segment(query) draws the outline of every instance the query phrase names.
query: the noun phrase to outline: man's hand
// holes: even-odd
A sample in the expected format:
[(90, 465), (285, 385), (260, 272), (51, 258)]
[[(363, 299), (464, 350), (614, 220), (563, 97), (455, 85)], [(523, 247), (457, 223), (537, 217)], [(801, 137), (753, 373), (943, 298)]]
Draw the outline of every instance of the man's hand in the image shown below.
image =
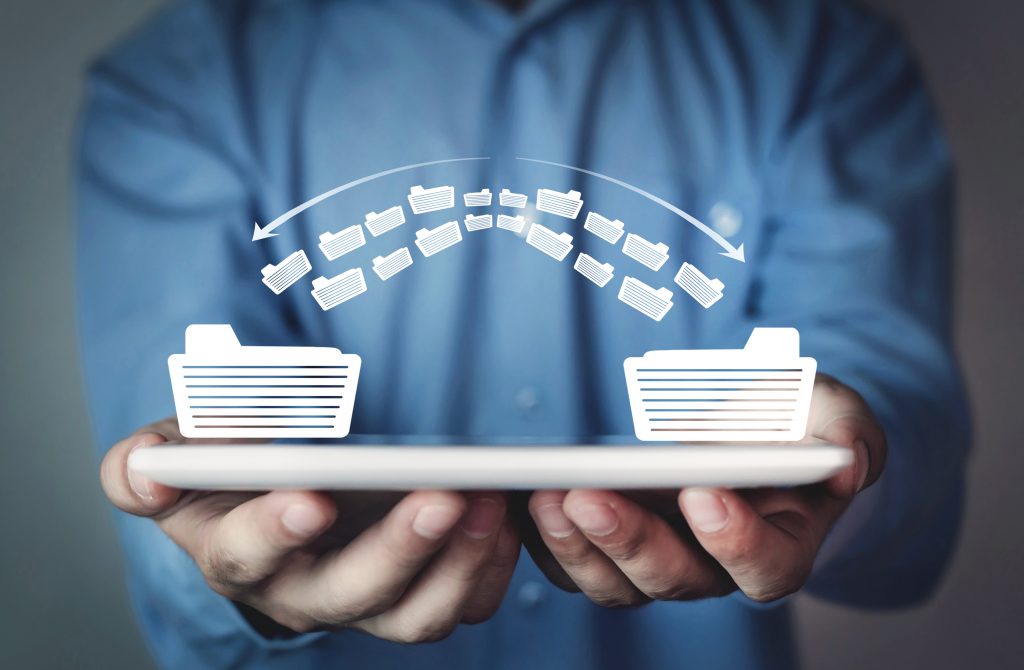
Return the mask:
[(788, 489), (759, 489), (744, 491), (691, 488), (680, 491), (667, 514), (659, 514), (657, 507), (615, 492), (590, 490), (538, 491), (529, 499), (529, 510), (539, 532), (525, 540), (535, 560), (555, 583), (569, 590), (581, 590), (596, 603), (609, 606), (632, 606), (655, 600), (688, 600), (727, 594), (738, 588), (755, 601), (770, 601), (795, 592), (805, 583), (827, 532), (859, 491), (873, 483), (883, 470), (887, 450), (885, 435), (858, 393), (829, 377), (819, 374), (814, 387), (807, 435), (852, 448), (855, 456), (853, 465), (822, 484)]
[(506, 497), (497, 493), (462, 494), (443, 491), (418, 491), (406, 495), (388, 509), (379, 509), (380, 496), (362, 494), (348, 509), (323, 492), (279, 491), (264, 494), (182, 491), (163, 486), (127, 469), (128, 453), (137, 448), (155, 448), (166, 440), (182, 441), (173, 418), (147, 428), (110, 448), (100, 471), (105, 492), (114, 505), (131, 514), (152, 517), (162, 530), (193, 557), (213, 591), (252, 608), (294, 632), (352, 627), (385, 639), (409, 643), (443, 639), (460, 623), (479, 623), (494, 614), (507, 588), (519, 554), (520, 538), (506, 514)]

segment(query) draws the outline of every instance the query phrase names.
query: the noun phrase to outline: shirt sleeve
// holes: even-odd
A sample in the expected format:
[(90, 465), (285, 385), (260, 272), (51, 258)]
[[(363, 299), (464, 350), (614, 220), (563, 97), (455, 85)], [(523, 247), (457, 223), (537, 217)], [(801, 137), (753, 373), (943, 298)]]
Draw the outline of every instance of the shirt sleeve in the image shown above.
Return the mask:
[[(258, 164), (242, 154), (234, 126), (217, 122), (233, 115), (229, 80), (221, 78), (217, 42), (193, 4), (154, 23), (91, 70), (81, 127), (77, 179), (77, 298), (82, 356), (91, 411), (101, 451), (145, 425), (174, 413), (166, 357), (183, 351), (185, 327), (193, 323), (230, 323), (244, 340), (284, 344), (296, 339), (288, 308), (261, 285), (259, 270), (266, 262), (267, 244), (252, 244), (254, 177), (246, 166)], [(192, 561), (148, 520), (119, 514), (118, 523), (127, 558), (133, 600), (145, 633), (162, 664), (175, 667), (232, 667), (278, 648), (304, 645), (317, 636), (269, 642), (254, 632), (231, 603), (210, 590)]]
[(830, 373), (862, 394), (883, 424), (889, 441), (888, 464), (879, 483), (858, 497), (825, 545), (808, 590), (827, 598), (870, 607), (902, 606), (921, 600), (934, 589), (950, 556), (959, 523), (969, 428), (965, 401), (951, 342), (952, 169), (949, 153), (920, 75), (895, 30), (850, 9), (823, 17), (806, 52), (784, 122), (768, 153), (764, 194), (766, 226), (751, 263), (755, 278), (748, 311), (755, 325), (792, 325), (800, 328), (802, 352), (817, 358), (820, 372)]

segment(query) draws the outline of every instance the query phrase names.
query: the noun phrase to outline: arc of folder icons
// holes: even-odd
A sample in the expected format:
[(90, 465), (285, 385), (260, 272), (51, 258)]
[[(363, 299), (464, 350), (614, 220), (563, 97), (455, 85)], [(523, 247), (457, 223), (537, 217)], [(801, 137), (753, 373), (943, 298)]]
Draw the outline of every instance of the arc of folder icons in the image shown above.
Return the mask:
[[(361, 367), (361, 357), (326, 347), (241, 346), (230, 324), (193, 324), (185, 330), (185, 353), (171, 355), (167, 361), (181, 435), (190, 438), (343, 438), (349, 434)], [(755, 328), (743, 349), (649, 351), (642, 356), (627, 358), (623, 364), (634, 432), (639, 440), (685, 442), (756, 441), (796, 441), (804, 438), (817, 363), (814, 358), (799, 356), (799, 334), (794, 328)]]
[[(663, 243), (649, 241), (634, 233), (626, 233), (624, 222), (589, 211), (583, 229), (612, 246), (624, 237), (621, 253), (653, 271), (658, 272), (669, 260), (669, 246)], [(334, 261), (366, 244), (363, 226), (376, 238), (407, 223), (404, 208), (396, 205), (380, 213), (368, 212), (362, 224), (355, 224), (334, 233), (328, 232), (320, 235), (318, 247), (328, 260)], [(563, 262), (573, 248), (574, 236), (550, 229), (538, 223), (529, 224), (523, 215), (497, 214), (497, 228), (521, 235), (529, 227), (525, 239), (527, 244), (558, 262)], [(674, 304), (672, 290), (664, 287), (653, 287), (628, 274), (623, 279), (617, 296), (620, 301), (655, 321), (661, 321)], [(311, 293), (319, 306), (326, 311), (367, 292), (367, 285), (361, 269), (353, 269), (330, 278), (320, 277), (314, 280)], [(675, 275), (674, 282), (703, 308), (708, 309), (723, 297), (724, 285), (718, 278), (710, 278), (689, 262), (684, 262)], [(304, 250), (298, 250), (276, 265), (270, 264), (262, 269), (263, 283), (277, 295), (313, 270)], [(426, 259), (461, 242), (463, 238), (459, 221), (453, 220), (432, 229), (422, 228), (416, 232), (415, 244)], [(407, 197), (410, 208), (416, 216), (455, 207), (455, 189), (451, 186), (428, 187), (412, 186)], [(584, 203), (578, 191), (561, 192), (542, 188), (537, 191), (536, 202), (538, 211), (569, 219), (577, 219)], [(579, 253), (573, 265), (575, 271), (599, 287), (605, 287), (614, 276), (615, 266), (585, 253)], [(373, 261), (373, 270), (383, 282), (414, 264), (408, 247), (403, 247), (385, 256), (376, 256)], [(468, 213), (462, 221), (467, 233), (495, 228), (493, 215)], [(529, 196), (505, 188), (499, 192), (499, 205), (524, 210)], [(463, 193), (465, 207), (486, 207), (492, 204), (492, 191), (484, 188), (478, 191)]]

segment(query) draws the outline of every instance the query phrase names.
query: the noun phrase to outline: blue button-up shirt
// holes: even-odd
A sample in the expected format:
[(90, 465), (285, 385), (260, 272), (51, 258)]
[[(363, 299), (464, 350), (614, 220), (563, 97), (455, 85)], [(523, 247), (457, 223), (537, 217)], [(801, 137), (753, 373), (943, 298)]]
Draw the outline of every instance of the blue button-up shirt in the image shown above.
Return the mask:
[[(565, 438), (632, 433), (621, 361), (654, 348), (741, 347), (754, 325), (796, 326), (802, 334), (802, 352), (865, 395), (888, 431), (892, 449), (886, 474), (836, 528), (808, 588), (823, 597), (864, 606), (895, 606), (919, 600), (935, 585), (956, 531), (967, 425), (949, 332), (951, 162), (920, 78), (895, 32), (876, 19), (840, 2), (640, 1), (538, 1), (516, 15), (493, 3), (466, 0), (310, 2), (192, 0), (176, 3), (97, 63), (90, 76), (79, 172), (78, 288), (85, 369), (100, 445), (108, 445), (146, 423), (173, 413), (165, 357), (182, 350), (184, 328), (191, 323), (232, 323), (243, 344), (333, 345), (364, 359), (353, 433)], [(269, 642), (254, 632), (230, 603), (208, 589), (193, 563), (148, 520), (119, 518), (138, 616), (156, 657), (167, 667), (422, 667), (455, 668), (787, 667), (794, 663), (788, 606), (758, 607), (737, 596), (694, 603), (659, 603), (632, 611), (606, 610), (549, 586), (525, 554), (504, 604), (493, 619), (430, 646), (402, 647), (350, 631)], [(532, 193), (539, 187), (583, 192), (584, 210), (623, 220), (630, 231), (670, 247), (671, 261), (655, 273), (570, 221), (529, 211), (531, 219), (574, 236), (577, 249), (615, 266), (616, 279), (604, 289), (536, 250), (506, 230), (479, 231), (434, 258), (422, 258), (412, 246), (415, 230), (456, 218), (451, 211), (423, 215), (332, 263), (315, 249), (319, 233), (339, 230), (402, 201), (416, 184)], [(616, 300), (618, 278), (628, 275), (665, 288), (683, 259), (724, 282), (726, 296), (708, 311), (676, 289), (673, 309), (658, 324)], [(260, 268), (305, 248), (317, 277), (363, 266), (369, 292), (326, 313), (314, 303), (304, 282), (275, 297), (261, 282)], [(253, 221), (264, 222), (338, 184), (399, 165), (464, 156), (491, 156), (489, 161), (448, 164), (385, 177), (325, 201), (284, 225), (275, 238), (252, 243)], [(626, 180), (702, 218), (746, 252), (745, 264), (720, 255), (723, 248), (678, 217), (635, 193), (577, 172), (514, 160), (519, 155), (575, 165)], [(369, 272), (373, 257), (412, 247), (415, 265), (385, 283)]]

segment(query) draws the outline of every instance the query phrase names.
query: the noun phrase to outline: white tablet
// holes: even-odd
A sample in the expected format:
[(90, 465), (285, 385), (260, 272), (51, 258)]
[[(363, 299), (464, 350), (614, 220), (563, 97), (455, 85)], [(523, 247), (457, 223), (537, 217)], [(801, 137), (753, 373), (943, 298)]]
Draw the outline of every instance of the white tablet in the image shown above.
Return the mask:
[(711, 486), (729, 487), (794, 486), (824, 480), (852, 463), (852, 452), (844, 447), (822, 443), (642, 445), (481, 445), (447, 446), (372, 445), (362, 446), (272, 444), (258, 445), (162, 445), (132, 452), (128, 466), (160, 483), (186, 489), (237, 490), (305, 489), (326, 490), (501, 489), (587, 488), (630, 489)]

